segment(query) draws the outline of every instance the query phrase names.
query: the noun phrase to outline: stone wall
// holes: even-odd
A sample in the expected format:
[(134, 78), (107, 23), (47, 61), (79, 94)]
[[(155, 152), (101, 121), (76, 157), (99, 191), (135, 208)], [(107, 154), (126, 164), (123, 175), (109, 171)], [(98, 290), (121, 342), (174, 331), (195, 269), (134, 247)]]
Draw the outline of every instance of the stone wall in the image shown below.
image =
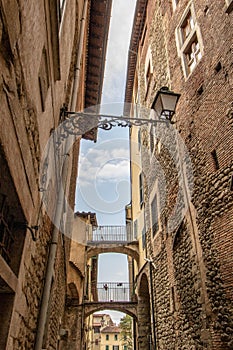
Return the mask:
[(183, 224), (177, 233), (173, 249), (174, 258), (175, 278), (176, 283), (175, 288), (176, 298), (175, 317), (177, 321), (176, 327), (177, 335), (177, 348), (180, 349), (186, 348), (193, 349), (206, 349), (206, 341), (208, 342), (209, 338), (205, 339), (203, 336), (206, 325), (205, 323), (209, 321), (205, 316), (203, 317), (202, 303), (200, 289), (200, 274), (193, 250), (191, 239), (185, 224)]
[(37, 321), (39, 308), (43, 286), (45, 267), (47, 263), (48, 249), (48, 244), (50, 237), (52, 226), (47, 216), (45, 216), (39, 233), (40, 238), (36, 243), (35, 253), (29, 251), (24, 262), (24, 278), (22, 282), (22, 291), (17, 293), (15, 297), (14, 311), (11, 322), (11, 327), (10, 331), (11, 337), (9, 338), (8, 345), (9, 349), (28, 349), (33, 348), (34, 344), (37, 325)]
[(47, 349), (52, 349), (56, 350), (60, 339), (60, 331), (62, 323), (62, 319), (64, 312), (65, 306), (66, 288), (66, 275), (65, 266), (66, 258), (65, 260), (64, 242), (64, 238), (60, 236), (57, 253), (56, 260), (54, 268), (54, 281), (52, 282), (50, 298), (49, 313), (47, 317), (47, 325), (45, 334), (44, 339), (44, 347)]
[[(2, 345), (9, 349), (34, 349), (38, 319), (53, 228), (51, 220), (56, 209), (56, 189), (55, 178), (50, 185), (50, 190), (54, 195), (50, 204), (50, 219), (41, 205), (41, 197), (46, 189), (40, 189), (39, 178), (40, 163), (44, 148), (53, 130), (58, 126), (60, 115), (60, 109), (64, 102), (70, 103), (70, 95), (73, 77), (73, 68), (77, 53), (77, 45), (80, 28), (81, 9), (84, 1), (71, 0), (66, 2), (61, 23), (57, 22), (57, 14), (56, 1), (46, 2), (42, 1), (30, 2), (0, 0), (0, 6), (0, 102), (1, 106), (0, 133), (1, 151), (8, 166), (12, 178), (21, 215), (20, 224), (27, 224), (29, 229), (24, 225), (22, 231), (22, 238), (24, 245), (22, 251), (15, 249), (12, 254), (16, 255), (20, 254), (21, 261), (19, 272), (11, 271), (11, 278), (16, 281), (15, 286), (11, 292), (12, 300), (8, 301), (1, 292), (0, 296), (1, 302), (7, 302), (7, 309), (10, 314), (11, 322), (3, 317), (1, 329), (5, 327), (4, 336), (8, 337), (7, 344)], [(69, 243), (60, 236), (57, 246), (57, 252), (53, 280), (51, 288), (50, 305), (44, 339), (44, 346), (48, 349), (56, 349), (59, 342), (59, 335), (64, 308), (66, 289), (66, 264), (69, 253)], [(67, 187), (71, 184), (68, 196), (70, 203), (74, 205), (74, 192), (77, 169), (77, 163), (79, 144), (74, 147), (75, 156), (69, 172)], [(0, 177), (0, 193), (8, 187), (7, 179)], [(6, 271), (1, 267), (1, 279), (6, 277)], [(81, 79), (80, 92), (84, 90), (84, 79)], [(78, 96), (78, 106), (83, 107), (83, 101)], [(34, 225), (38, 226), (37, 230), (31, 229)], [(9, 277), (4, 283), (10, 284)]]
[[(159, 229), (154, 238), (151, 232), (151, 220), (150, 195), (156, 187), (157, 167), (151, 162), (150, 147), (150, 130), (146, 127), (142, 133), (145, 151), (142, 155), (143, 170), (146, 176), (145, 203), (147, 234), (147, 253), (154, 263), (153, 276), (155, 313), (158, 349), (203, 349), (220, 350), (232, 348), (232, 332), (233, 320), (232, 305), (232, 259), (231, 255), (233, 222), (232, 212), (233, 208), (232, 189), (233, 160), (232, 125), (232, 13), (226, 14), (226, 2), (222, 0), (215, 2), (209, 2), (202, 0), (180, 0), (174, 12), (170, 1), (149, 2), (150, 13), (148, 17), (147, 32), (144, 44), (145, 49), (150, 46), (152, 52), (153, 74), (147, 93), (145, 83), (146, 55), (141, 55), (139, 76), (140, 86), (140, 104), (150, 108), (157, 89), (164, 85), (169, 86), (173, 91), (181, 93), (176, 115), (173, 119), (180, 138), (168, 133), (165, 128), (155, 130), (155, 144), (153, 155), (158, 162), (162, 170), (166, 187), (160, 186), (159, 191), (166, 189), (166, 197), (160, 213)], [(202, 57), (190, 75), (185, 77), (177, 47), (176, 32), (185, 11), (192, 2), (202, 41)], [(177, 211), (171, 226), (169, 225), (177, 198), (178, 202)], [(179, 147), (183, 141), (188, 151)], [(191, 162), (184, 164), (188, 157)], [(187, 187), (191, 187), (190, 194)]]
[(70, 350), (82, 348), (82, 341), (84, 333), (83, 326), (83, 318), (82, 305), (81, 307), (76, 305), (70, 305), (68, 302), (66, 306), (66, 311), (64, 315), (63, 324), (63, 328), (65, 332), (65, 335), (61, 336), (60, 347), (65, 350)]
[(138, 292), (138, 306), (137, 310), (138, 318), (138, 333), (137, 337), (138, 349), (141, 350), (145, 349), (149, 347), (150, 339), (152, 336), (152, 332), (150, 316), (150, 301), (149, 294), (150, 296), (149, 288), (148, 279), (145, 273), (141, 276)]

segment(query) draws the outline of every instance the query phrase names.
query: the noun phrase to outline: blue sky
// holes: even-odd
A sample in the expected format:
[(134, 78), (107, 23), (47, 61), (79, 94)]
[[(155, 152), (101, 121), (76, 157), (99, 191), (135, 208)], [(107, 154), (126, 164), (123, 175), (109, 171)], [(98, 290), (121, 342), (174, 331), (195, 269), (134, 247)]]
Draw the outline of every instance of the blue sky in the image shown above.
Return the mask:
[[(79, 174), (76, 197), (76, 210), (81, 211), (89, 211), (96, 212), (99, 225), (125, 225), (125, 205), (130, 202), (130, 184), (129, 177), (130, 173), (128, 128), (121, 128), (117, 127), (110, 131), (98, 130), (98, 139), (96, 144), (89, 141), (82, 140), (81, 147), (79, 169)], [(101, 114), (122, 115), (125, 90), (125, 85), (129, 44), (136, 0), (113, 0), (112, 15), (111, 19), (105, 71), (105, 75), (102, 99)], [(98, 281), (128, 281), (127, 256), (119, 254), (101, 254), (99, 259)], [(112, 311), (108, 311), (114, 322), (119, 323), (120, 319), (124, 314)]]

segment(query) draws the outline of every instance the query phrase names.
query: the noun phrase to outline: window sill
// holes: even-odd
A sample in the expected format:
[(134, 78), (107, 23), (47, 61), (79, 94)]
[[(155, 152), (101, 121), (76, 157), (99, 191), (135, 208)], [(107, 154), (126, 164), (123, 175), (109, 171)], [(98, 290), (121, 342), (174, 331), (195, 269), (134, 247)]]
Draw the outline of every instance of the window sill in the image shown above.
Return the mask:
[(231, 0), (231, 1), (228, 6), (226, 10), (226, 13), (229, 14), (232, 12), (233, 8), (233, 0)]

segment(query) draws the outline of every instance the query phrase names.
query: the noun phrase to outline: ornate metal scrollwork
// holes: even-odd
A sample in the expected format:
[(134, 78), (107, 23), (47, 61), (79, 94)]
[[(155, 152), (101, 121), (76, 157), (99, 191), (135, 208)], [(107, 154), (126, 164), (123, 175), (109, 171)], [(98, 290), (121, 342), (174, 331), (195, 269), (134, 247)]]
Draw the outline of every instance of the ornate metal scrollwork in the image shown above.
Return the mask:
[(117, 127), (122, 127), (141, 126), (149, 124), (165, 123), (166, 124), (170, 122), (166, 119), (160, 119), (134, 118), (123, 116), (119, 116), (105, 115), (92, 113), (78, 112), (79, 113), (73, 112), (69, 112), (63, 109), (62, 111), (63, 119), (62, 126), (62, 130), (61, 134), (62, 138), (66, 138), (70, 135), (76, 135), (76, 136), (84, 134), (87, 131), (93, 128), (99, 128), (105, 130), (110, 130), (114, 127), (119, 126)]
[(67, 140), (69, 136), (75, 136), (77, 137), (85, 135), (85, 133), (91, 130), (98, 128), (106, 131), (110, 130), (115, 127), (122, 127), (141, 126), (151, 124), (155, 125), (159, 123), (163, 123), (168, 125), (170, 122), (166, 119), (137, 118), (133, 118), (125, 116), (117, 116), (111, 115), (97, 114), (93, 112), (71, 112), (66, 110), (66, 108), (62, 108), (60, 118), (62, 122), (56, 131), (56, 139), (57, 151), (59, 150), (61, 145), (66, 138)]

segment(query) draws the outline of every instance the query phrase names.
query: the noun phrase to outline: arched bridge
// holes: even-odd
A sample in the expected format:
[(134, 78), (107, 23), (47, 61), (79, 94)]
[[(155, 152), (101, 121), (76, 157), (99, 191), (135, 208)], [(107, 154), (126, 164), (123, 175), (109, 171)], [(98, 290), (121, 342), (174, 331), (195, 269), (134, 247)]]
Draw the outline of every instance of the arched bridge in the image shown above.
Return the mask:
[(112, 310), (117, 311), (128, 314), (129, 315), (137, 320), (137, 301), (133, 302), (129, 302), (86, 302), (83, 304), (85, 317), (87, 317), (91, 314), (102, 310)]
[(137, 318), (137, 302), (136, 297), (134, 291), (133, 284), (128, 283), (124, 282), (100, 282), (96, 283), (93, 283), (92, 287), (92, 291), (94, 299), (93, 301), (87, 301), (83, 303), (85, 316), (86, 317), (95, 312), (106, 309), (110, 310), (114, 310), (126, 313), (135, 318)]
[(138, 241), (133, 236), (132, 225), (126, 226), (100, 226), (96, 227), (88, 234), (87, 241), (87, 258), (103, 253), (108, 253), (112, 252), (126, 254), (132, 257), (138, 262), (139, 256), (138, 245)]

